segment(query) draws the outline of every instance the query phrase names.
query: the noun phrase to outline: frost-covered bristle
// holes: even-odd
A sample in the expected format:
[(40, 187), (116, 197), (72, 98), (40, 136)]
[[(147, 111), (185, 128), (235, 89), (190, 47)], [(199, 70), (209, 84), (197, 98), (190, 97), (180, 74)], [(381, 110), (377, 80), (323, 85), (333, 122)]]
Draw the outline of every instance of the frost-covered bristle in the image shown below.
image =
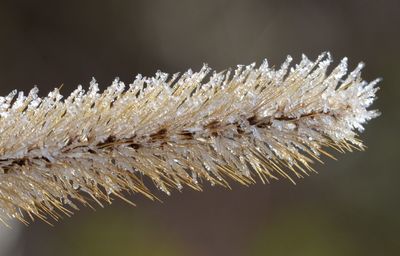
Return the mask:
[(38, 88), (33, 88), (27, 97), (15, 91), (0, 99), (0, 219), (15, 218), (25, 221), (26, 217), (46, 219), (47, 214), (58, 220), (60, 211), (71, 215), (70, 207), (77, 209), (76, 202), (86, 205), (93, 201), (100, 204), (104, 201), (111, 202), (112, 195), (127, 200), (121, 195), (125, 191), (143, 194), (150, 198), (154, 197), (143, 181), (143, 176), (153, 181), (158, 188), (169, 194), (173, 188), (181, 189), (185, 186), (200, 190), (201, 180), (225, 186), (232, 180), (245, 184), (253, 183), (258, 179), (265, 183), (272, 179), (285, 178), (295, 182), (294, 178), (306, 176), (313, 170), (310, 164), (313, 160), (318, 160), (321, 153), (331, 156), (323, 149), (328, 146), (340, 151), (364, 148), (355, 131), (362, 131), (364, 123), (379, 114), (376, 110), (367, 110), (375, 98), (377, 80), (367, 83), (360, 78), (361, 65), (348, 75), (346, 58), (328, 75), (327, 70), (332, 61), (329, 54), (322, 54), (314, 62), (303, 56), (299, 64), (289, 67), (293, 58), (289, 57), (278, 70), (269, 67), (266, 60), (257, 68), (254, 64), (219, 73), (213, 72), (205, 64), (199, 72), (188, 71), (181, 75), (176, 74), (172, 76), (161, 72), (150, 78), (138, 75), (133, 83), (128, 86), (117, 79), (103, 93), (93, 79), (87, 92), (80, 86), (64, 100), (57, 88), (45, 98), (38, 97)]

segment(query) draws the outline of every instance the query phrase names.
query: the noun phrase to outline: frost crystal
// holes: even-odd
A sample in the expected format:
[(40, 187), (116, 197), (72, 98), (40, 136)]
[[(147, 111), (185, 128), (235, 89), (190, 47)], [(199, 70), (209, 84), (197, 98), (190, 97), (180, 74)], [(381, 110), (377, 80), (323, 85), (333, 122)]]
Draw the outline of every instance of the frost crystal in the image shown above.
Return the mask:
[(0, 216), (2, 222), (11, 217), (26, 222), (26, 215), (32, 219), (36, 217), (46, 221), (46, 215), (58, 220), (60, 212), (70, 215), (70, 208), (78, 207), (73, 203), (88, 205), (93, 200), (101, 205), (103, 201), (111, 202), (111, 197), (115, 196), (127, 201), (122, 194), (125, 190), (143, 194), (150, 198), (155, 198), (143, 181), (143, 176), (153, 181), (158, 188), (168, 194), (172, 188), (182, 189), (185, 185), (199, 190), (202, 180), (227, 187), (229, 179), (245, 184), (254, 183), (257, 178), (264, 182), (281, 177), (294, 181), (295, 177), (302, 177), (313, 171), (310, 162), (318, 160), (321, 153), (330, 156), (323, 148), (328, 147), (341, 151), (364, 148), (355, 131), (362, 131), (364, 123), (378, 115), (377, 110), (367, 110), (375, 98), (377, 79), (369, 84), (360, 78), (361, 64), (347, 76), (347, 61), (346, 57), (329, 75), (326, 70), (332, 61), (329, 54), (321, 54), (314, 63), (304, 56), (299, 64), (290, 68), (291, 56), (276, 70), (269, 67), (265, 60), (258, 69), (255, 65), (241, 66), (234, 70), (214, 74), (206, 65), (198, 72), (188, 71), (180, 76), (176, 74), (170, 78), (167, 74), (158, 71), (153, 78), (137, 76), (134, 82), (128, 86), (117, 79), (101, 94), (94, 78), (87, 92), (80, 86), (64, 101), (57, 88), (45, 98), (39, 98), (36, 87), (26, 96), (15, 91), (0, 99)]

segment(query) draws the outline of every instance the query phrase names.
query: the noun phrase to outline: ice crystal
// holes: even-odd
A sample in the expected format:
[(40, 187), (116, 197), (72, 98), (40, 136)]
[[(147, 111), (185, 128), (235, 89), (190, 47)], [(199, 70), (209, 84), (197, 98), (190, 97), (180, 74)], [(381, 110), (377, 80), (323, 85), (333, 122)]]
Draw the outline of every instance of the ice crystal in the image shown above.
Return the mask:
[(364, 123), (379, 114), (376, 110), (367, 110), (375, 98), (377, 80), (370, 83), (363, 81), (360, 75), (361, 65), (348, 75), (346, 57), (329, 75), (327, 69), (332, 61), (329, 54), (322, 54), (314, 62), (303, 56), (299, 64), (291, 67), (292, 58), (288, 57), (279, 69), (270, 68), (265, 60), (258, 68), (253, 64), (214, 74), (206, 64), (199, 72), (188, 71), (181, 75), (176, 74), (171, 77), (161, 72), (150, 78), (138, 75), (133, 83), (128, 86), (117, 79), (102, 94), (94, 78), (87, 92), (80, 86), (65, 100), (57, 88), (42, 99), (35, 87), (27, 96), (15, 91), (0, 99), (0, 219), (16, 218), (26, 222), (26, 217), (45, 219), (50, 216), (58, 220), (60, 212), (71, 215), (71, 208), (77, 208), (77, 203), (87, 205), (93, 200), (101, 205), (103, 201), (111, 202), (111, 197), (118, 197), (127, 201), (123, 196), (124, 191), (140, 193), (150, 198), (154, 197), (142, 177), (153, 181), (158, 188), (168, 194), (174, 188), (181, 190), (184, 185), (200, 191), (202, 179), (214, 184), (229, 186), (227, 180), (234, 180), (243, 184), (253, 183), (258, 179), (265, 182), (282, 177), (293, 181), (313, 171), (310, 163), (319, 159), (321, 153), (330, 156), (323, 148), (330, 147), (340, 151), (364, 148), (355, 131), (362, 131)]

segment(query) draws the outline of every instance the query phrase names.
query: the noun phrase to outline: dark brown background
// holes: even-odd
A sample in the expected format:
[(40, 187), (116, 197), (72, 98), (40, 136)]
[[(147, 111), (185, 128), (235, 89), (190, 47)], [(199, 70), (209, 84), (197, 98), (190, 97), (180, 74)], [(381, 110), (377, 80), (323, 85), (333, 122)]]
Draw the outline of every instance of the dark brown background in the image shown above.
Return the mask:
[(366, 152), (338, 155), (339, 161), (326, 160), (326, 165), (315, 166), (321, 173), (300, 181), (296, 187), (282, 180), (266, 186), (260, 184), (246, 188), (234, 185), (233, 191), (207, 186), (204, 193), (194, 192), (187, 188), (182, 193), (176, 192), (169, 197), (160, 194), (164, 203), (148, 201), (139, 196), (132, 197), (139, 207), (133, 208), (117, 200), (114, 205), (95, 211), (83, 209), (72, 218), (67, 218), (53, 228), (39, 221), (27, 228), (14, 224), (15, 228), (11, 231), (1, 227), (3, 255), (261, 255), (400, 255), (399, 154), (399, 139), (400, 117), (399, 113), (400, 79), (399, 45), (400, 1), (182, 1), (4, 1), (0, 1), (0, 94), (4, 95), (13, 89), (28, 90), (37, 84), (43, 96), (53, 88), (63, 84), (63, 93), (67, 94), (79, 84), (86, 86), (94, 75), (104, 89), (117, 75), (128, 84), (139, 73), (152, 76), (158, 69), (172, 73), (190, 68), (199, 69), (204, 61), (219, 70), (238, 64), (246, 64), (266, 58), (278, 67), (288, 53), (298, 61), (302, 52), (314, 59), (321, 51), (330, 50), (337, 62), (344, 56), (349, 56), (351, 67), (364, 60), (367, 64), (363, 77), (368, 80), (383, 76), (378, 102), (373, 106), (383, 111), (383, 116), (369, 123), (362, 136), (369, 148)]

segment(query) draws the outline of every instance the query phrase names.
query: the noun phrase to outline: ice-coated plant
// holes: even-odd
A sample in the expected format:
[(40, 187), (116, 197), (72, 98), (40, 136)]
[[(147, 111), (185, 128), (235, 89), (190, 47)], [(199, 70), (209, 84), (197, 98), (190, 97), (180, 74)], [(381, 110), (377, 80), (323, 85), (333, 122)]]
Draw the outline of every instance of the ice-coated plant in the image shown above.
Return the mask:
[(357, 136), (357, 131), (362, 132), (364, 123), (380, 114), (375, 110), (367, 110), (375, 98), (377, 79), (369, 83), (362, 80), (360, 73), (363, 65), (359, 64), (356, 69), (348, 74), (346, 57), (331, 73), (327, 71), (332, 59), (326, 52), (313, 61), (304, 56), (299, 64), (290, 68), (291, 56), (276, 70), (265, 61), (258, 67), (253, 64), (218, 73), (214, 72), (206, 65), (198, 72), (188, 71), (181, 75), (177, 74), (170, 76), (161, 72), (150, 78), (138, 75), (133, 83), (127, 86), (117, 79), (104, 91), (100, 93), (97, 82), (93, 79), (87, 92), (80, 86), (65, 100), (57, 88), (43, 98), (38, 97), (38, 88), (32, 89), (28, 95), (14, 91), (0, 100), (0, 220), (6, 223), (7, 219), (14, 218), (27, 223), (28, 219), (39, 218), (47, 222), (49, 216), (57, 220), (62, 212), (69, 215), (76, 204), (89, 205), (95, 203), (111, 202), (111, 197), (117, 197), (129, 202), (124, 196), (124, 192), (140, 193), (153, 200), (154, 196), (146, 181), (153, 181), (156, 187), (168, 194), (174, 189), (180, 190), (186, 186), (201, 191), (201, 180), (228, 187), (228, 181), (232, 180), (247, 185), (259, 180), (264, 183), (274, 179), (283, 178), (293, 181), (314, 171), (310, 164), (322, 154), (334, 157), (324, 149), (332, 148), (342, 152), (364, 148)]

